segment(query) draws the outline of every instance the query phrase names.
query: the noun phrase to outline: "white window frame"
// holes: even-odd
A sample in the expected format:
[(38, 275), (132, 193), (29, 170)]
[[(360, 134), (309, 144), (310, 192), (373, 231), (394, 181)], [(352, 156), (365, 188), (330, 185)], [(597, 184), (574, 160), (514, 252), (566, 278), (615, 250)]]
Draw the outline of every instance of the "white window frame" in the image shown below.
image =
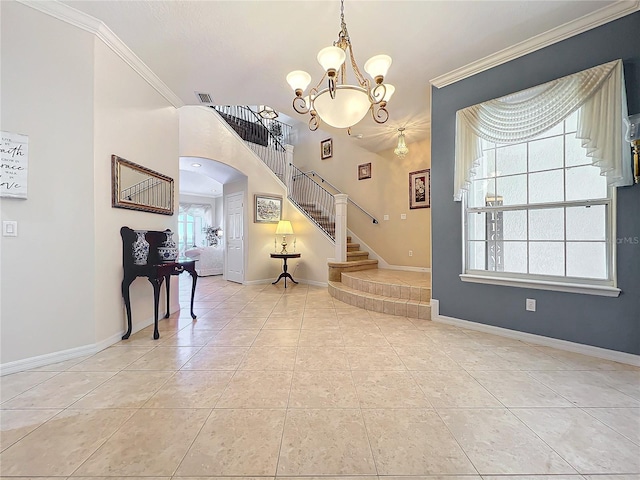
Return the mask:
[[(518, 205), (509, 205), (497, 207), (468, 207), (468, 190), (464, 193), (461, 211), (462, 215), (462, 273), (460, 279), (466, 282), (507, 286), (613, 297), (618, 297), (621, 291), (617, 286), (616, 257), (616, 187), (608, 186), (606, 198), (594, 200), (553, 202), (545, 203), (530, 203)], [(484, 270), (467, 269), (468, 251), (470, 244), (468, 226), (469, 213), (478, 212), (528, 210), (584, 206), (593, 206), (597, 205), (606, 205), (606, 214), (608, 218), (608, 227), (606, 245), (608, 279), (604, 280), (596, 279), (504, 272), (495, 272)], [(531, 172), (528, 166), (526, 173), (528, 183)], [(563, 172), (570, 168), (563, 162)]]

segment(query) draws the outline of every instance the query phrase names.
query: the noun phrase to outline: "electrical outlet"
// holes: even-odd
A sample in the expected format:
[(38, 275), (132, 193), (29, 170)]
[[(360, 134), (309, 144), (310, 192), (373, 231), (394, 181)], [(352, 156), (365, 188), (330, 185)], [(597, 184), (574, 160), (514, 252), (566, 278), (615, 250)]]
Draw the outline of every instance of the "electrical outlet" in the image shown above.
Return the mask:
[(409, 250), (409, 257), (412, 257), (413, 253), (413, 251), (411, 250)]
[(389, 215), (384, 215), (383, 218), (383, 220), (388, 221), (389, 219)]
[(526, 303), (525, 305), (526, 311), (530, 311), (535, 312), (536, 310), (536, 300), (534, 299), (526, 299)]
[(406, 220), (406, 214), (401, 214), (400, 217), (401, 220)]

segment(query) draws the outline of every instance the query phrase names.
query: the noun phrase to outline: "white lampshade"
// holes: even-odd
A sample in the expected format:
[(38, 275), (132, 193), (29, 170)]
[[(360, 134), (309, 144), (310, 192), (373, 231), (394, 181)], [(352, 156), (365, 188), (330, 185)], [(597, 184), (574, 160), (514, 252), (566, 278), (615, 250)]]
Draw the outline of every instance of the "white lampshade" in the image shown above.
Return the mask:
[(377, 55), (372, 57), (365, 63), (364, 68), (367, 73), (374, 79), (378, 76), (386, 76), (387, 73), (392, 61), (391, 57), (387, 55), (381, 54), (383, 55)]
[(357, 87), (349, 87), (338, 85), (336, 90), (334, 100), (330, 96), (328, 90), (325, 90), (314, 98), (314, 105), (315, 109), (322, 121), (336, 128), (347, 128), (356, 124), (365, 117), (371, 106), (368, 95), (365, 90)]
[(291, 222), (289, 221), (284, 220), (280, 220), (277, 226), (276, 232), (276, 235), (290, 235), (294, 233), (292, 227)]
[(318, 61), (325, 71), (331, 69), (338, 71), (344, 62), (346, 58), (345, 51), (338, 47), (332, 46), (324, 48), (318, 53), (317, 58)]
[(294, 92), (299, 89), (303, 91), (305, 90), (311, 81), (311, 76), (305, 71), (298, 70), (290, 72), (287, 76), (286, 79), (289, 84), (294, 91)]

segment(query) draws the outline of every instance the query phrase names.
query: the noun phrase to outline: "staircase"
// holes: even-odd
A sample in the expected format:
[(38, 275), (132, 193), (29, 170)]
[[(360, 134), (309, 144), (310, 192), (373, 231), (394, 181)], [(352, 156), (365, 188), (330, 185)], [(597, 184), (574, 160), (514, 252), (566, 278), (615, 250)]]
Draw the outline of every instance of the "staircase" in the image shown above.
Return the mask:
[[(360, 244), (352, 242), (352, 238), (347, 236), (346, 262), (329, 262), (329, 292), (331, 296), (341, 301), (370, 311), (424, 320), (430, 320), (431, 285), (429, 275), (425, 273), (378, 270), (378, 260), (369, 258), (369, 252), (360, 250)], [(272, 133), (276, 124), (268, 124), (248, 107), (214, 106), (217, 111), (266, 164), (288, 187), (288, 198), (335, 243), (335, 224), (336, 212), (334, 195), (323, 187), (331, 187), (335, 192), (340, 193), (336, 188), (314, 172), (304, 173), (286, 160), (286, 150), (281, 141), (285, 141), (282, 136), (274, 137)], [(354, 202), (350, 200), (353, 205), (371, 218), (374, 224), (379, 223), (376, 219)]]
[(316, 223), (321, 226), (330, 237), (335, 238), (335, 223), (331, 217), (324, 212), (322, 210), (316, 203), (302, 202), (296, 203), (300, 208), (306, 212), (309, 217)]

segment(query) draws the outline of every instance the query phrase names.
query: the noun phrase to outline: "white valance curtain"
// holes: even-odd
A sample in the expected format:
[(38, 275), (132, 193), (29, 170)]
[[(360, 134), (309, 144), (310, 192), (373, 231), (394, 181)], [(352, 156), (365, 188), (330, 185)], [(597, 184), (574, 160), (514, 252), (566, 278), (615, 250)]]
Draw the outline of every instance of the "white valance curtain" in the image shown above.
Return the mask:
[(212, 210), (211, 205), (201, 204), (183, 203), (179, 203), (179, 214), (185, 214), (194, 216), (198, 216), (206, 220), (207, 224), (211, 226), (212, 218)]
[(632, 185), (631, 153), (624, 139), (623, 119), (628, 116), (622, 61), (617, 60), (513, 94), (459, 110), (456, 114), (456, 131), (454, 193), (454, 200), (461, 201), (463, 193), (470, 185), (482, 156), (482, 141), (504, 144), (518, 143), (530, 140), (559, 124), (577, 110), (578, 114), (577, 136), (595, 165), (600, 167), (602, 175), (606, 176), (609, 184), (615, 186)]

